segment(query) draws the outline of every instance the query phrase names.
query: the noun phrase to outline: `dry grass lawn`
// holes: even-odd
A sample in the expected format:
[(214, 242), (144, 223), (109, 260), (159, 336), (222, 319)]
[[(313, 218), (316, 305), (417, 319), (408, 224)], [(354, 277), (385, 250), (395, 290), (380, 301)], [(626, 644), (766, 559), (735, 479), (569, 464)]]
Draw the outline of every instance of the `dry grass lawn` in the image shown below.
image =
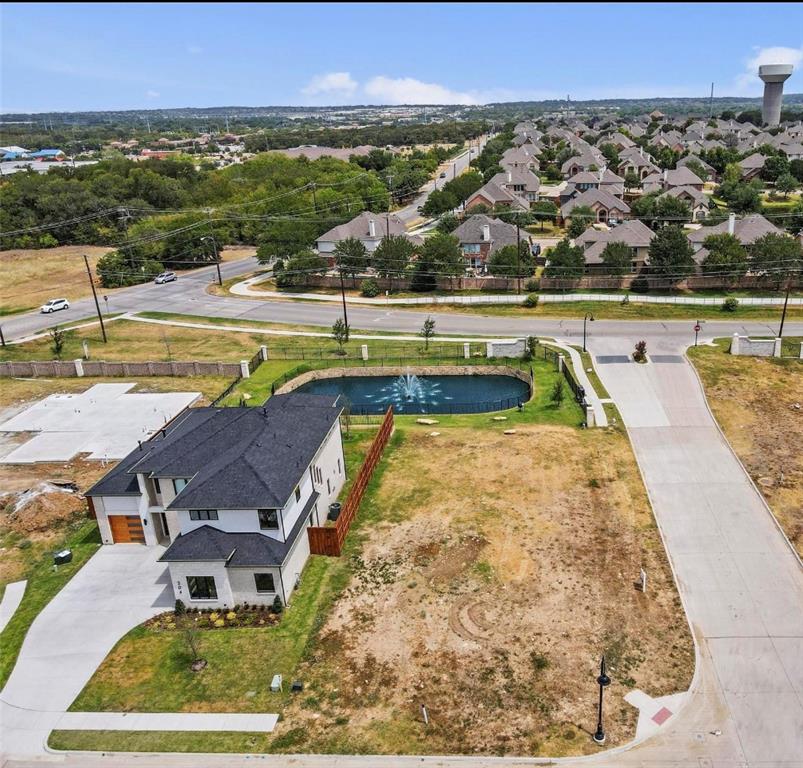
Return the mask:
[(727, 353), (729, 340), (721, 340), (716, 347), (696, 347), (688, 352), (702, 378), (709, 403), (728, 440), (767, 501), (786, 534), (799, 554), (803, 557), (803, 362), (793, 359), (787, 360), (734, 356)]
[[(688, 629), (628, 442), (617, 432), (582, 432), (566, 427), (530, 426), (509, 437), (497, 431), (445, 428), (439, 437), (428, 437), (425, 430), (411, 429), (391, 456), (373, 501), (382, 516), (367, 534), (361, 554), (352, 558), (352, 579), (334, 606), (297, 677), (306, 680), (306, 693), (285, 711), (277, 735), (293, 742), (289, 751), (564, 755), (595, 751), (588, 735), (595, 725), (596, 673), (600, 653), (606, 654), (614, 681), (606, 699), (611, 746), (633, 738), (637, 712), (623, 701), (624, 693), (636, 686), (656, 696), (686, 689), (693, 671), (693, 649)], [(650, 595), (638, 593), (633, 584), (642, 565), (652, 576)], [(432, 724), (422, 726), (419, 704), (427, 705)]]
[(71, 301), (90, 296), (91, 292), (83, 257), (86, 253), (93, 271), (99, 258), (113, 249), (99, 246), (62, 246), (48, 249), (15, 249), (0, 252), (0, 304), (3, 314), (24, 311), (41, 305), (51, 298), (64, 297)]

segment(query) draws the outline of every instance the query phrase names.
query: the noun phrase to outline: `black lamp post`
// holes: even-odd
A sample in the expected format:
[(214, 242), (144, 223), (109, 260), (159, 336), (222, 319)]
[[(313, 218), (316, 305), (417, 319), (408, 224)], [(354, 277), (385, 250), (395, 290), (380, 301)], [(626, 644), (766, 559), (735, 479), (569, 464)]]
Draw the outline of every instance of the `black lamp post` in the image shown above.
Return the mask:
[(600, 745), (605, 744), (606, 736), (603, 727), (603, 696), (604, 688), (611, 684), (611, 679), (607, 676), (606, 671), (605, 657), (603, 655), (601, 659), (600, 669), (600, 673), (597, 679), (599, 686), (598, 722), (596, 731), (593, 736), (594, 742)]
[(593, 322), (594, 320), (593, 314), (587, 312), (584, 316), (583, 337), (583, 351), (586, 352), (587, 322), (589, 320)]

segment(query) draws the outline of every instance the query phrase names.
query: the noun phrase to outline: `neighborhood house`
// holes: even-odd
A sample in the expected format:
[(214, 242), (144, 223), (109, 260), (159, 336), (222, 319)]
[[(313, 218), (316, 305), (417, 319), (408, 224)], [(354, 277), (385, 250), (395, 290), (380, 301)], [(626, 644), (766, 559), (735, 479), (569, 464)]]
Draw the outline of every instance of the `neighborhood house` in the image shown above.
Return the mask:
[(244, 602), (270, 604), (278, 596), (286, 604), (297, 584), (309, 554), (307, 526), (324, 524), (328, 505), (336, 499), (346, 477), (339, 420), (342, 406), (336, 397), (294, 394), (272, 396), (262, 407), (190, 408), (149, 441), (143, 443), (87, 492), (91, 513), (95, 514), (104, 544), (131, 543), (168, 546), (160, 559), (168, 564), (175, 597), (190, 605), (205, 607), (230, 607)]

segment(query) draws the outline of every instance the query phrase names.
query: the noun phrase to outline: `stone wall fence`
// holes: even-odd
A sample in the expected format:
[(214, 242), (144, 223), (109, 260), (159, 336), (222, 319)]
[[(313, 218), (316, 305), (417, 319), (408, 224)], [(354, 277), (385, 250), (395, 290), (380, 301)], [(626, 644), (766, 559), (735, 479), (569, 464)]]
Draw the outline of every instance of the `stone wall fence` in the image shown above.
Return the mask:
[(239, 377), (242, 373), (242, 363), (226, 363), (207, 361), (183, 361), (111, 362), (76, 359), (72, 361), (12, 361), (0, 362), (0, 377), (34, 378), (39, 377), (138, 377), (161, 376), (165, 377), (216, 376)]

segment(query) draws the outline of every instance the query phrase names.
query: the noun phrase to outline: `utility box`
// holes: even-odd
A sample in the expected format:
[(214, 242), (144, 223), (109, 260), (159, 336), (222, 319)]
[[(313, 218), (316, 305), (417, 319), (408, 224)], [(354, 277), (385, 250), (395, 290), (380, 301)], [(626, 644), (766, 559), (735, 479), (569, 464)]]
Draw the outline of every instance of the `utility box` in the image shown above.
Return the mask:
[(61, 551), (54, 554), (54, 564), (59, 565), (66, 564), (71, 562), (73, 557), (71, 549), (66, 549)]

